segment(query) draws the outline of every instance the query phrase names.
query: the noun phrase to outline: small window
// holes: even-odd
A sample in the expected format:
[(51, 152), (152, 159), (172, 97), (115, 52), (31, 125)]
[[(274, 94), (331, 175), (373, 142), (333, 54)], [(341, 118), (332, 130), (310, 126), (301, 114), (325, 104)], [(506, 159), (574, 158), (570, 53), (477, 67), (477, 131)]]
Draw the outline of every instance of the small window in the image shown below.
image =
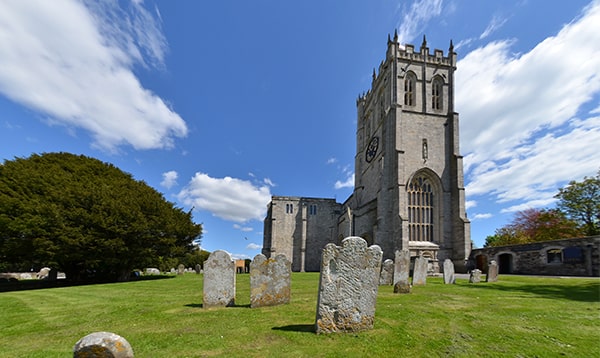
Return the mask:
[(432, 109), (437, 110), (442, 110), (443, 108), (443, 84), (442, 80), (438, 77), (436, 77), (432, 82)]
[(309, 215), (316, 215), (317, 213), (317, 205), (313, 204), (312, 204), (310, 205), (309, 206)]
[(286, 213), (288, 214), (292, 214), (293, 212), (293, 204), (286, 204)]
[(410, 72), (406, 74), (404, 81), (404, 105), (409, 106), (415, 106), (416, 104), (415, 98), (416, 88), (416, 76)]
[(562, 263), (562, 250), (560, 249), (551, 249), (547, 250), (547, 263), (551, 264), (554, 263)]

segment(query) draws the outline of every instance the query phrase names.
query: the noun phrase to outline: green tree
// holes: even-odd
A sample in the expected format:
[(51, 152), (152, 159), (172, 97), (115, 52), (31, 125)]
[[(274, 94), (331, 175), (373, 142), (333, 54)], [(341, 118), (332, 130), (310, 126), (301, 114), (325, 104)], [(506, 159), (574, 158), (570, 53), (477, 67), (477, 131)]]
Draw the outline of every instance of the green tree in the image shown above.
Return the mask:
[(487, 237), (484, 247), (529, 243), (581, 236), (581, 232), (578, 227), (577, 223), (569, 219), (560, 210), (554, 209), (527, 209), (516, 213), (512, 222), (507, 225), (496, 230), (494, 234)]
[(600, 170), (595, 177), (584, 177), (582, 182), (571, 181), (566, 187), (559, 189), (559, 193), (554, 196), (559, 200), (557, 207), (564, 212), (568, 217), (577, 222), (583, 231), (584, 235), (596, 235), (600, 234)]
[(193, 248), (192, 242), (199, 239), (202, 231), (201, 225), (193, 223), (191, 212), (185, 212), (164, 199), (161, 194), (143, 182), (134, 180), (132, 176), (107, 163), (92, 158), (65, 153), (48, 153), (4, 162), (0, 167), (0, 261), (7, 267), (20, 270), (48, 266), (64, 271), (69, 279), (97, 279), (126, 280), (132, 269), (146, 267), (158, 263), (159, 257), (170, 258), (182, 257)]

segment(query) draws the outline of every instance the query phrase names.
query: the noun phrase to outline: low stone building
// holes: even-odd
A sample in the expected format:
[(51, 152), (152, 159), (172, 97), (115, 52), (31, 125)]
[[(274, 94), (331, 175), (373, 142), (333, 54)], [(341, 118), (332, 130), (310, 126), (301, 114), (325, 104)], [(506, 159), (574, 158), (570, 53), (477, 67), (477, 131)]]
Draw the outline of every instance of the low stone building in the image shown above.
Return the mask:
[(467, 266), (471, 269), (478, 269), (486, 273), (489, 262), (494, 260), (499, 264), (499, 274), (559, 275), (564, 276), (600, 276), (600, 235), (588, 237), (556, 240), (526, 244), (501, 246), (477, 249), (472, 249)]

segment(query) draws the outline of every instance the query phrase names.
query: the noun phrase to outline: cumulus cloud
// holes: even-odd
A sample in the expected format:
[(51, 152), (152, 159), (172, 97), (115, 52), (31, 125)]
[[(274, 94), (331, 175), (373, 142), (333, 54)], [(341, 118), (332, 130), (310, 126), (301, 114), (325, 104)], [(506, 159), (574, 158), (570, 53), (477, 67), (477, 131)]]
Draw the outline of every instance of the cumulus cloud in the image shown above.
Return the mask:
[(161, 67), (168, 47), (162, 32), (158, 11), (153, 13), (144, 8), (142, 2), (91, 1), (84, 3), (72, 0), (30, 1), (0, 1), (0, 94), (49, 118), (49, 123), (63, 125), (69, 128), (80, 128), (90, 133), (94, 140), (93, 145), (112, 152), (125, 143), (137, 149), (166, 148), (172, 147), (174, 138), (187, 136), (187, 126), (181, 117), (162, 99), (141, 85), (133, 70), (136, 65), (151, 68)]
[[(579, 18), (568, 24), (557, 34), (544, 40), (527, 53), (513, 54), (513, 40), (495, 41), (471, 52), (459, 61), (456, 77), (456, 106), (461, 116), (461, 139), (469, 200), (473, 196), (490, 194), (500, 203), (507, 205), (504, 211), (516, 211), (525, 208), (552, 204), (553, 197), (561, 183), (595, 173), (598, 167), (597, 145), (600, 141), (600, 121), (598, 116), (581, 109), (593, 99), (598, 100), (600, 93), (600, 48), (594, 44), (600, 43), (600, 32), (596, 30), (600, 19), (600, 2), (596, 1), (589, 6)], [(472, 94), (478, 94), (475, 101)]]
[(198, 172), (178, 195), (178, 199), (186, 205), (210, 212), (214, 215), (225, 220), (241, 223), (253, 220), (263, 220), (266, 213), (266, 208), (271, 199), (270, 187), (267, 185), (256, 185), (249, 181), (230, 177), (218, 178), (214, 178), (204, 173)]
[(168, 189), (172, 187), (177, 184), (178, 173), (175, 171), (170, 171), (162, 174), (163, 179), (160, 184), (162, 186)]

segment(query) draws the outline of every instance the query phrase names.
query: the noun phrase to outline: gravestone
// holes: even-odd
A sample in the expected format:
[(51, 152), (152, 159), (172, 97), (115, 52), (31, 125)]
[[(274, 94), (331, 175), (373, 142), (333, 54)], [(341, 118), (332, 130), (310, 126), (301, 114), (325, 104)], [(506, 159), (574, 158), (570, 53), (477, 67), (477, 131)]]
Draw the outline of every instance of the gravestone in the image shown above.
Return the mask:
[(218, 250), (211, 253), (204, 264), (203, 308), (231, 306), (235, 305), (236, 283), (235, 268), (234, 263), (229, 253), (221, 250)]
[(454, 266), (453, 262), (449, 259), (445, 259), (443, 265), (443, 269), (444, 283), (447, 284), (454, 284), (455, 282), (455, 273)]
[(146, 275), (160, 275), (160, 270), (157, 268), (146, 268)]
[(480, 283), (481, 281), (481, 270), (477, 269), (475, 269), (470, 272), (470, 276), (469, 281), (471, 283)]
[(84, 337), (77, 342), (73, 348), (74, 358), (133, 358), (134, 356), (133, 351), (129, 343), (122, 337), (116, 334), (108, 332), (95, 332)]
[(200, 264), (196, 264), (195, 269), (196, 274), (200, 274), (202, 271), (201, 265)]
[(339, 332), (355, 332), (367, 330), (373, 328), (382, 256), (382, 249), (376, 245), (367, 247), (367, 242), (359, 237), (347, 237), (342, 242), (342, 247), (331, 243), (327, 244), (322, 252), (322, 256), (315, 330), (317, 334)]
[(251, 295), (250, 300), (251, 308), (267, 306), (272, 306), (290, 303), (291, 274), (291, 263), (284, 254), (279, 254), (272, 258), (267, 259), (264, 254), (257, 254), (250, 264), (250, 285)]
[(179, 275), (183, 275), (185, 272), (185, 266), (183, 264), (179, 264), (178, 266), (177, 273)]
[(394, 269), (394, 293), (411, 293), (411, 288), (409, 280), (410, 264), (410, 253), (408, 249), (403, 249), (395, 252)]
[(392, 285), (393, 283), (394, 267), (394, 261), (390, 259), (386, 259), (383, 263), (382, 266), (379, 283), (381, 285)]
[(428, 259), (422, 256), (418, 256), (420, 257), (416, 257), (414, 264), (412, 283), (413, 286), (421, 285), (425, 285), (426, 283), (428, 263)]
[(486, 275), (486, 282), (497, 282), (498, 278), (498, 266), (496, 261), (495, 260), (491, 260), (488, 266), (488, 271)]

